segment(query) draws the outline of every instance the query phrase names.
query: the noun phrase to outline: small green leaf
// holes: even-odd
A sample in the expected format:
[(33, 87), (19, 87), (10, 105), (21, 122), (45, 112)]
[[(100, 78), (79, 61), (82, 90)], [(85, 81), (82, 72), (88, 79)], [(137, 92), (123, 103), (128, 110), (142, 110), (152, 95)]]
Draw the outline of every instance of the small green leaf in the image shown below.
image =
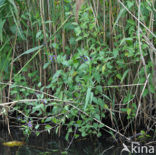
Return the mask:
[(146, 134), (144, 130), (141, 130), (141, 134), (144, 135)]
[(45, 120), (45, 122), (49, 122), (53, 119), (50, 117), (49, 117)]
[(46, 69), (50, 63), (50, 62), (46, 63), (45, 63), (43, 67), (43, 69)]
[(109, 108), (107, 104), (104, 104), (104, 108), (106, 109), (110, 109)]
[(41, 87), (41, 82), (39, 82), (38, 85), (38, 87)]
[(122, 76), (121, 78), (121, 74), (117, 74), (116, 77), (121, 80)]
[(116, 58), (117, 57), (119, 52), (118, 49), (114, 49), (113, 52), (114, 57)]
[(52, 129), (52, 126), (51, 125), (47, 125), (46, 124), (45, 129), (48, 130)]
[(60, 153), (63, 155), (69, 153), (66, 151)]
[(131, 111), (131, 109), (129, 107), (127, 110), (128, 117), (130, 115)]
[(97, 114), (95, 114), (95, 118), (98, 120), (100, 120), (100, 116)]
[(38, 123), (35, 127), (35, 129), (38, 129), (39, 128), (39, 124)]
[(122, 83), (129, 71), (129, 69), (125, 71), (121, 79), (121, 82), (119, 83)]
[(89, 101), (91, 94), (91, 88), (88, 88), (86, 97), (84, 109), (85, 110), (89, 102)]
[(106, 68), (106, 64), (104, 64), (102, 68), (102, 73), (104, 73)]
[(99, 93), (102, 93), (102, 86), (98, 85), (97, 87), (96, 85), (96, 91), (97, 89)]
[(38, 33), (37, 31), (36, 38), (37, 39), (38, 39), (42, 33), (40, 30)]
[(36, 136), (39, 136), (40, 134), (41, 133), (37, 131), (35, 132)]
[(76, 27), (75, 30), (76, 36), (79, 36), (81, 32), (81, 31), (80, 27)]

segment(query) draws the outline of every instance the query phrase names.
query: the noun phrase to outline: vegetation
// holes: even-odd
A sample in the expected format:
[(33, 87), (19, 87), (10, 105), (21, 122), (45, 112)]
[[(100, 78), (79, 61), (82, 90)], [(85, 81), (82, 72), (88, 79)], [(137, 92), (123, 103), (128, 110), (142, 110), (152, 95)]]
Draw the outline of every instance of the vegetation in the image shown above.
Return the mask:
[(47, 131), (49, 132), (54, 131), (59, 135), (66, 130), (66, 139), (68, 140), (70, 135), (75, 138), (84, 137), (89, 135), (101, 137), (104, 130), (110, 133), (114, 138), (118, 135), (127, 139), (128, 137), (137, 133), (144, 133), (143, 135), (155, 137), (156, 113), (156, 51), (155, 47), (156, 43), (156, 9), (155, 10), (156, 2), (152, 0), (133, 1), (129, 0), (123, 2), (119, 0), (92, 0), (88, 1), (78, 0), (11, 0), (1, 0), (0, 3), (0, 90), (0, 116), (5, 122), (9, 129), (9, 124), (20, 125), (27, 137), (31, 132), (35, 132), (38, 136), (41, 132)]

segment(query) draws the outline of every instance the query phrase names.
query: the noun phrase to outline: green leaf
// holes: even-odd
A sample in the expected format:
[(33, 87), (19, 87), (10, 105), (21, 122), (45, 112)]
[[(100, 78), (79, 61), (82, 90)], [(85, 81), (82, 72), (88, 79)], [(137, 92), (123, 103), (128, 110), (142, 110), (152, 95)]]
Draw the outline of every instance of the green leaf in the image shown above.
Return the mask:
[(32, 48), (24, 52), (13, 60), (14, 63), (17, 59), (26, 54), (29, 54), (35, 52), (35, 51), (40, 49), (44, 46), (43, 45), (39, 45), (41, 46), (38, 46), (34, 48)]
[(54, 80), (58, 78), (62, 71), (63, 70), (56, 70), (58, 71), (54, 74), (53, 79)]
[(104, 73), (106, 68), (106, 64), (104, 64), (102, 68), (102, 73)]
[(58, 48), (58, 44), (56, 43), (52, 43), (52, 45), (56, 50)]
[(44, 121), (47, 122), (51, 122), (52, 118), (50, 117), (49, 117)]
[(98, 101), (96, 97), (93, 97), (93, 103), (94, 101), (97, 105), (98, 103)]
[(45, 129), (48, 130), (52, 129), (52, 126), (51, 125), (47, 125), (46, 124)]
[(129, 69), (125, 71), (121, 79), (121, 83), (120, 81), (121, 84), (130, 70)]
[(144, 135), (147, 133), (143, 130), (141, 130), (141, 134)]
[(122, 113), (123, 112), (127, 112), (127, 108), (121, 108)]
[(82, 133), (82, 137), (85, 137), (87, 135), (86, 132), (83, 131)]
[(97, 87), (96, 85), (96, 91), (97, 89), (99, 93), (102, 93), (102, 86), (98, 85)]
[(123, 38), (120, 43), (120, 46), (127, 41), (133, 41), (133, 38)]
[(44, 112), (45, 111), (44, 106), (43, 104), (39, 104), (39, 105), (34, 106), (32, 112), (33, 113), (37, 111), (41, 112), (41, 108)]
[(35, 132), (36, 136), (39, 136), (40, 134), (41, 133), (37, 131)]
[(148, 89), (146, 87), (143, 93), (143, 97), (145, 97), (148, 93)]
[(104, 94), (102, 94), (102, 96), (109, 100), (111, 103), (112, 101), (109, 97)]
[(46, 69), (50, 63), (50, 62), (46, 63), (45, 63), (43, 67), (43, 69)]
[(81, 32), (81, 31), (80, 27), (76, 27), (75, 30), (76, 36), (79, 36)]
[(41, 82), (39, 82), (38, 85), (38, 87), (41, 87)]
[(98, 132), (97, 137), (101, 137), (102, 136), (101, 132)]
[(39, 124), (38, 123), (35, 127), (35, 129), (38, 129), (39, 128)]
[(127, 1), (128, 9), (130, 9), (134, 4), (135, 3), (131, 1)]
[(3, 27), (6, 20), (2, 20), (0, 17), (0, 41), (3, 41), (3, 35), (2, 37), (3, 32), (2, 34), (3, 30)]
[(119, 50), (118, 49), (114, 49), (113, 52), (114, 57), (116, 58), (118, 56)]
[(95, 114), (95, 118), (98, 120), (100, 120), (100, 118), (99, 114)]
[(117, 78), (121, 80), (121, 78), (122, 78), (120, 73), (116, 75)]
[(110, 109), (109, 108), (107, 104), (104, 104), (104, 108), (106, 109)]
[(40, 30), (38, 33), (37, 31), (36, 38), (37, 39), (38, 39), (42, 33)]
[(4, 4), (5, 0), (0, 0), (0, 7)]
[(68, 154), (68, 152), (66, 151), (61, 152), (62, 155)]
[(130, 115), (131, 111), (131, 109), (129, 107), (127, 110), (128, 117)]
[(114, 29), (117, 24), (119, 20), (123, 14), (124, 13), (126, 12), (125, 8), (122, 8), (119, 13), (113, 27), (113, 31)]
[(54, 117), (50, 120), (54, 123), (56, 124), (60, 121)]
[(85, 103), (84, 110), (85, 110), (89, 102), (89, 101), (91, 94), (91, 88), (89, 88), (88, 87), (87, 92)]

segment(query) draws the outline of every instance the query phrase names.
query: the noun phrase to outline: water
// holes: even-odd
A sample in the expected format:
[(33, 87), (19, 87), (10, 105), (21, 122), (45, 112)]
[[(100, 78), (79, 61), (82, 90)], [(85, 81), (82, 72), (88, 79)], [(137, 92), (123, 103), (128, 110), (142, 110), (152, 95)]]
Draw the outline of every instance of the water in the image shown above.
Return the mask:
[[(69, 144), (69, 143), (65, 141), (63, 137), (62, 138), (58, 138), (57, 136), (46, 134), (44, 133), (38, 136), (32, 135), (30, 137), (26, 143), (26, 144), (20, 147), (10, 147), (4, 146), (3, 147), (2, 142), (15, 140), (22, 141), (24, 137), (22, 133), (22, 132), (21, 132), (14, 129), (11, 130), (12, 138), (8, 134), (7, 130), (1, 130), (0, 133), (0, 155), (103, 155), (120, 155), (120, 151), (123, 147), (112, 147), (112, 144), (109, 142), (107, 142), (107, 138), (103, 140), (99, 141), (99, 140), (82, 139), (78, 140), (74, 140), (74, 141), (68, 150), (66, 152), (66, 148), (68, 148)], [(110, 149), (109, 150), (105, 152), (106, 149)], [(125, 155), (127, 154), (122, 154)]]
[[(58, 136), (51, 134), (46, 133), (40, 134), (37, 138), (37, 136), (32, 134), (26, 142), (26, 144), (20, 147), (10, 147), (4, 146), (3, 147), (2, 142), (12, 141), (15, 140), (19, 141), (23, 141), (25, 138), (22, 133), (22, 132), (16, 129), (11, 129), (11, 133), (12, 137), (8, 134), (7, 130), (1, 129), (0, 132), (0, 155), (121, 155), (121, 153), (120, 153), (123, 148), (122, 144), (118, 146), (113, 145), (113, 141), (110, 141), (110, 138), (106, 137), (102, 140), (85, 138), (85, 139), (74, 140), (74, 141), (67, 151), (66, 150), (68, 147), (70, 142), (65, 141), (64, 137), (58, 138)], [(147, 155), (147, 153), (134, 153), (132, 154), (143, 155)], [(127, 155), (130, 153), (123, 151), (122, 155)], [(156, 147), (154, 148), (155, 152), (155, 153), (152, 153), (152, 155), (156, 155), (156, 151)]]

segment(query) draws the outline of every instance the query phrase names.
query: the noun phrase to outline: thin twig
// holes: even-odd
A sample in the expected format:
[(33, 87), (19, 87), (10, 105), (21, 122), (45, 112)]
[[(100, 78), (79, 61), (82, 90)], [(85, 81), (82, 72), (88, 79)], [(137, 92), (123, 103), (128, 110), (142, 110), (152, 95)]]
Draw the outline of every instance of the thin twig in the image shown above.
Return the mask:
[(67, 148), (66, 147), (66, 152), (68, 150), (73, 142), (74, 138), (74, 134), (75, 135), (77, 130), (77, 126), (76, 125), (74, 132), (72, 139), (69, 144)]
[(135, 18), (135, 20), (137, 20), (144, 28), (150, 32), (153, 36), (154, 37), (156, 38), (156, 35), (147, 27), (140, 21), (139, 21), (137, 17), (131, 13), (127, 7), (119, 0), (118, 1), (127, 11), (131, 16)]
[[(32, 102), (41, 101), (44, 99), (22, 99), (24, 100), (19, 100), (11, 102), (1, 103), (0, 106), (4, 106), (8, 105), (12, 104), (10, 105), (15, 104), (21, 102)], [(47, 99), (47, 101), (54, 101), (63, 102), (70, 103), (68, 102), (72, 103), (73, 102), (67, 101), (56, 99)]]
[(141, 99), (143, 94), (148, 81), (148, 79), (150, 75), (151, 74), (149, 74), (146, 80), (142, 91), (140, 97), (138, 107), (135, 118), (137, 118), (139, 110), (140, 110), (141, 103)]
[(20, 85), (15, 85), (13, 82), (9, 83), (0, 82), (0, 84), (9, 85), (13, 85), (17, 87), (23, 88), (37, 92), (41, 93), (54, 98), (58, 98), (54, 96), (49, 94), (42, 91), (31, 88)]
[(109, 150), (115, 147), (113, 144), (112, 146), (104, 150), (101, 154), (102, 155)]
[(141, 83), (139, 84), (134, 84), (120, 85), (115, 85), (107, 86), (103, 86), (103, 88), (113, 88), (124, 87), (128, 87), (139, 86), (140, 84), (140, 86), (145, 84)]
[[(122, 137), (124, 137), (128, 142), (129, 140), (129, 139), (118, 131), (108, 126), (97, 119), (93, 117), (92, 119), (105, 127), (110, 130), (116, 133), (117, 134), (118, 134)], [(92, 117), (90, 116), (85, 112), (80, 109), (76, 106), (72, 104), (68, 103), (68, 105), (69, 105), (76, 109), (88, 117)]]

